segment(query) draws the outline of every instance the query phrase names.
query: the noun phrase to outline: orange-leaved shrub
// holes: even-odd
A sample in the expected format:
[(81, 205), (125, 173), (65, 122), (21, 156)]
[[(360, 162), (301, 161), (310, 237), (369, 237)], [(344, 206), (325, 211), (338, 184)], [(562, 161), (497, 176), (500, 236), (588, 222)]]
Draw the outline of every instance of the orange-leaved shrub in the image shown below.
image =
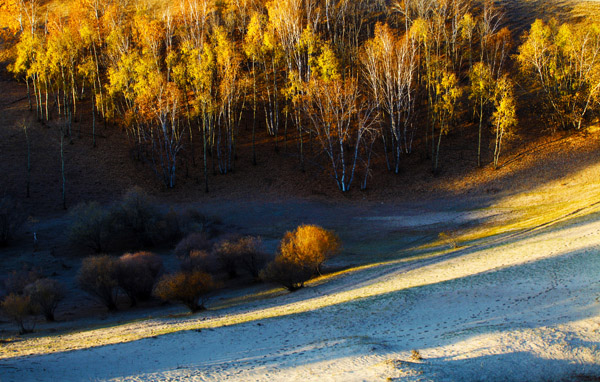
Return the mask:
[(135, 306), (137, 302), (147, 300), (151, 297), (154, 286), (163, 267), (163, 265), (161, 257), (151, 252), (138, 252), (136, 253), (127, 253), (118, 258), (117, 264), (116, 275), (118, 285), (130, 299), (131, 306)]
[(265, 280), (277, 283), (292, 291), (296, 290), (303, 287), (305, 282), (320, 271), (323, 263), (337, 253), (340, 247), (340, 242), (337, 236), (332, 232), (315, 225), (303, 225), (298, 227), (295, 231), (286, 233), (280, 244), (279, 252), (275, 259), (261, 272), (261, 278)]
[(205, 309), (205, 304), (210, 293), (218, 287), (210, 274), (200, 271), (193, 271), (191, 272), (181, 272), (164, 275), (157, 284), (154, 290), (154, 294), (159, 298), (166, 301), (175, 301), (180, 302), (187, 306), (191, 312), (196, 312)]
[(296, 262), (312, 266), (315, 272), (320, 274), (322, 264), (327, 260), (339, 252), (340, 244), (339, 238), (331, 231), (327, 230), (315, 225), (300, 225), (295, 231), (286, 233), (280, 244), (280, 253), (285, 257), (292, 259)]

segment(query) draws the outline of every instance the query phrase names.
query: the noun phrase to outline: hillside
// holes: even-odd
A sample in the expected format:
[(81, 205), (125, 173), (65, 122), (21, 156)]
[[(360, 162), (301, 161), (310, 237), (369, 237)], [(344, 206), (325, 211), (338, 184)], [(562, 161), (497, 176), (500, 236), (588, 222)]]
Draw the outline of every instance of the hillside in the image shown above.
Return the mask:
[[(600, 381), (600, 92), (582, 128), (558, 128), (536, 88), (517, 67), (518, 44), (535, 19), (600, 23), (600, 1), (548, 0), (506, 0), (499, 3), (507, 11), (490, 40), (502, 41), (502, 26), (511, 28), (513, 42), (504, 75), (491, 82), (494, 94), (483, 129), (482, 166), (477, 166), (478, 120), (468, 93), (473, 87), (464, 62), (454, 63), (449, 39), (438, 58), (452, 71), (440, 84), (453, 77), (462, 94), (455, 102), (458, 111), (447, 132), (433, 113), (424, 77), (431, 74), (424, 58), (415, 73), (414, 151), (402, 155), (397, 175), (388, 169), (388, 124), (378, 117), (371, 160), (346, 193), (332, 177), (331, 158), (314, 136), (328, 119), (316, 121), (315, 99), (328, 91), (347, 96), (345, 85), (356, 90), (348, 136), (354, 136), (372, 104), (364, 84), (336, 75), (335, 60), (352, 50), (353, 39), (319, 21), (319, 33), (346, 40), (347, 46), (334, 54), (326, 41), (318, 46), (319, 56), (306, 59), (324, 78), (303, 80), (302, 100), (285, 100), (286, 107), (297, 107), (303, 118), (292, 120), (293, 109), (276, 137), (267, 133), (265, 122), (270, 100), (263, 93), (254, 137), (249, 83), (255, 68), (246, 55), (239, 82), (247, 85), (244, 102), (238, 100), (239, 124), (227, 174), (221, 174), (221, 129), (229, 128), (223, 101), (216, 96), (228, 77), (213, 69), (220, 82), (206, 96), (183, 79), (176, 90), (169, 45), (154, 51), (155, 62), (120, 78), (132, 88), (113, 89), (105, 104), (92, 106), (99, 81), (109, 90), (110, 78), (131, 57), (148, 56), (153, 37), (170, 41), (180, 54), (188, 52), (187, 3), (177, 21), (177, 33), (154, 33), (172, 20), (163, 0), (110, 2), (101, 35), (102, 73), (88, 83), (84, 75), (70, 83), (58, 70), (39, 94), (51, 118), (29, 107), (26, 85), (3, 70), (0, 76), (0, 198), (11, 194), (26, 221), (6, 247), (0, 247), (0, 301), (14, 294), (28, 299), (27, 277), (49, 277), (64, 287), (65, 297), (54, 311), (56, 322), (47, 322), (27, 304), (27, 324), (35, 325), (33, 333), (20, 334), (7, 309), (0, 310), (0, 382), (53, 381), (410, 381)], [(281, 253), (282, 238), (302, 224), (318, 225), (337, 235), (342, 246), (336, 256), (311, 269), (305, 287), (291, 292), (239, 266), (246, 256), (262, 256), (262, 271)], [(122, 284), (139, 273), (109, 270), (117, 310), (113, 311), (79, 284), (82, 263), (101, 252), (117, 265), (127, 253), (141, 251), (163, 263), (149, 284), (152, 297), (136, 305)], [(207, 56), (228, 50), (218, 43), (233, 40), (232, 63), (241, 63), (244, 27), (231, 22), (246, 4), (261, 4), (265, 22), (282, 2), (216, 1), (205, 38), (219, 48), (205, 51)], [(52, 0), (39, 2), (38, 37), (52, 39), (89, 22), (93, 1)], [(206, 296), (206, 309), (192, 314), (174, 298), (157, 298), (157, 281), (172, 274), (187, 275), (200, 271), (215, 282)], [(150, 159), (159, 125), (185, 142), (176, 162), (176, 181), (171, 188), (154, 171)], [(500, 110), (499, 94), (509, 94), (519, 123), (507, 132), (498, 166), (494, 168), (494, 111)], [(88, 218), (104, 244), (101, 250), (79, 241), (71, 228)], [(273, 80), (293, 87), (293, 71), (273, 51)], [(213, 132), (207, 171), (203, 170), (202, 139), (207, 125)], [(229, 245), (238, 251), (233, 276), (222, 263)], [(396, 19), (389, 35), (398, 50), (409, 40), (399, 38), (403, 25)], [(260, 244), (254, 252), (236, 249), (233, 244), (249, 235)], [(133, 229), (128, 225), (138, 200), (147, 213)], [(409, 3), (356, 1), (357, 10)], [(346, 154), (354, 145), (366, 156), (366, 144), (348, 139), (339, 145)], [(177, 252), (177, 246), (196, 233), (199, 245)], [(93, 44), (79, 50), (81, 68), (93, 55)], [(185, 109), (205, 101), (205, 120)], [(169, 123), (157, 110), (170, 102), (173, 112)], [(439, 137), (439, 167), (434, 169), (434, 136)], [(98, 201), (87, 217), (76, 205)], [(128, 206), (123, 197), (132, 190), (141, 197)], [(39, 85), (44, 71), (33, 65), (37, 71), (28, 78)], [(260, 89), (271, 96), (265, 70)], [(147, 128), (144, 144), (131, 137)], [(106, 36), (122, 27), (133, 35)], [(153, 74), (158, 72), (158, 87), (148, 91)], [(438, 25), (456, 32), (454, 19)], [(109, 44), (120, 37), (125, 44), (114, 50)], [(369, 187), (361, 191), (360, 182), (366, 173)], [(373, 25), (384, 16), (378, 13), (367, 20)], [(148, 226), (138, 237), (135, 227)], [(93, 147), (92, 122), (98, 143)], [(257, 164), (252, 163), (255, 139)], [(203, 189), (206, 173), (210, 192)], [(283, 127), (290, 130), (284, 144)], [(165, 102), (163, 91), (174, 96)], [(585, 33), (584, 27), (568, 33)], [(299, 120), (305, 130), (295, 130)], [(368, 26), (362, 33), (375, 34)]]
[[(314, 221), (347, 228), (342, 237), (355, 236), (365, 225), (375, 232), (388, 232), (381, 237), (356, 239), (353, 245), (363, 245), (362, 254), (382, 252), (383, 245), (415, 232), (437, 232), (458, 226), (466, 227), (455, 232), (457, 249), (431, 239), (425, 244), (371, 258), (370, 264), (315, 280), (304, 290), (289, 295), (279, 290), (227, 297), (211, 302), (208, 312), (189, 316), (176, 314), (180, 310), (171, 308), (169, 315), (130, 321), (127, 315), (110, 317), (107, 323), (53, 333), (41, 326), (37, 335), (3, 343), (0, 366), (7, 381), (41, 380), (50, 375), (65, 381), (86, 379), (109, 380), (363, 380), (393, 380), (438, 381), (503, 379), (518, 380), (594, 380), (600, 373), (597, 345), (600, 315), (597, 297), (600, 293), (598, 251), (600, 240), (598, 182), (586, 183), (598, 175), (598, 164), (531, 192), (499, 198), (485, 206), (466, 208), (459, 200), (444, 200), (442, 210), (433, 202), (423, 205), (372, 208), (369, 212), (346, 208), (354, 218), (339, 219), (340, 207), (300, 203), (299, 208), (285, 208), (286, 219), (276, 213), (282, 206), (272, 202), (253, 207), (264, 217), (271, 216), (279, 222), (294, 220), (315, 208), (321, 211)], [(249, 214), (231, 205), (233, 221)], [(342, 264), (353, 258), (347, 254), (335, 260)], [(413, 358), (412, 351), (417, 349), (422, 359)], [(263, 233), (273, 230), (265, 225)]]

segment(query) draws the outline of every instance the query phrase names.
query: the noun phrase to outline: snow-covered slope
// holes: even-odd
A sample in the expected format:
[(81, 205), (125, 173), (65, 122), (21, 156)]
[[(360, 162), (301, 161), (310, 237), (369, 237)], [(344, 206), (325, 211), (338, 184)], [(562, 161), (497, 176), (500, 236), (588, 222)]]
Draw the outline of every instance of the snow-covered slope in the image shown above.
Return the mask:
[[(295, 293), (183, 318), (164, 318), (28, 341), (4, 349), (0, 363), (1, 382), (43, 380), (68, 381), (101, 380), (162, 381), (373, 381), (391, 379), (422, 381), (521, 380), (576, 380), (600, 375), (600, 240), (600, 220), (595, 213), (511, 237), (493, 244), (459, 249), (444, 256), (412, 262), (394, 262), (358, 270), (318, 283)], [(15, 354), (38, 353), (18, 358), (10, 357), (13, 350)], [(412, 350), (419, 350), (421, 361), (412, 356)]]

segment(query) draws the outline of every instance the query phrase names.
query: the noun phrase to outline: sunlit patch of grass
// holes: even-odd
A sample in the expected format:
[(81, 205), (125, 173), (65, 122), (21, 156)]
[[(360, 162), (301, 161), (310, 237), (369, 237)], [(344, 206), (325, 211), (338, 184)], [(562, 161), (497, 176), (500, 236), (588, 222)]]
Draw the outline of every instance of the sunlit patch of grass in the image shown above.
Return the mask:
[[(597, 174), (600, 169), (598, 164), (568, 177), (539, 187), (532, 191), (514, 195), (509, 195), (490, 205), (487, 209), (498, 212), (500, 217), (491, 220), (475, 227), (463, 230), (454, 231), (452, 239), (458, 246), (464, 248), (506, 238), (513, 235), (542, 229), (558, 225), (566, 221), (571, 221), (576, 218), (600, 212), (600, 186), (597, 181)], [(441, 236), (435, 240), (415, 248), (415, 250), (427, 250), (448, 247), (447, 237)]]
[(578, 1), (573, 3), (573, 8), (571, 12), (572, 17), (579, 21), (584, 22), (591, 23), (596, 22), (600, 22), (600, 2), (596, 1)]

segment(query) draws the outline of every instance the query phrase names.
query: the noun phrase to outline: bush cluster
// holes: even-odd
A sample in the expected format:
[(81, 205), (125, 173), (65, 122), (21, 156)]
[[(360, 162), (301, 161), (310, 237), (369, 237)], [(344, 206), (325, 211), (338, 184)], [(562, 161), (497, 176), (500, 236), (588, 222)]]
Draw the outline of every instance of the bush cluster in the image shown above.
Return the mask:
[(231, 279), (238, 277), (241, 272), (245, 272), (255, 279), (259, 280), (259, 274), (266, 264), (269, 258), (262, 248), (262, 241), (259, 237), (249, 236), (232, 236), (221, 240), (213, 245), (207, 238), (205, 234), (193, 233), (182, 240), (175, 249), (175, 253), (181, 260), (182, 271), (199, 270), (215, 275), (224, 274)]
[(51, 279), (42, 277), (40, 273), (34, 270), (25, 269), (20, 271), (13, 271), (7, 278), (4, 283), (7, 294), (1, 302), (1, 306), (7, 316), (17, 324), (20, 334), (32, 332), (35, 325), (35, 320), (29, 321), (29, 318), (38, 314), (43, 314), (48, 322), (55, 321), (54, 313), (58, 306), (65, 296), (65, 289), (58, 281)]
[(91, 256), (83, 260), (77, 279), (81, 288), (96, 298), (110, 310), (117, 310), (117, 295), (123, 291), (129, 298), (131, 305), (154, 296), (162, 300), (180, 302), (194, 312), (204, 309), (206, 302), (211, 293), (220, 286), (219, 280), (236, 277), (245, 273), (254, 280), (263, 280), (277, 283), (292, 291), (302, 288), (307, 280), (320, 273), (322, 264), (337, 253), (340, 247), (339, 239), (334, 233), (314, 225), (302, 225), (292, 232), (287, 232), (281, 241), (277, 256), (269, 263), (269, 256), (263, 251), (261, 238), (250, 236), (233, 236), (220, 240), (213, 245), (205, 233), (192, 233), (181, 240), (173, 250), (180, 261), (180, 270), (174, 273), (161, 275), (163, 265), (160, 257), (150, 252), (127, 253), (118, 258), (105, 255)]
[(129, 298), (132, 306), (136, 305), (138, 300), (145, 301), (151, 298), (154, 285), (160, 274), (163, 268), (162, 260), (158, 255), (148, 252), (140, 252), (136, 253), (128, 253), (121, 256), (117, 263), (116, 277), (119, 286)]
[(114, 250), (135, 250), (173, 243), (186, 233), (192, 231), (212, 232), (211, 222), (196, 211), (186, 211), (178, 213), (171, 209), (165, 212), (158, 205), (156, 201), (140, 188), (135, 187), (127, 192), (120, 201), (108, 207), (104, 207), (95, 202), (84, 203), (77, 206), (72, 213), (74, 220), (70, 230), (70, 238), (72, 243), (79, 246), (84, 246), (98, 253)]
[(81, 288), (107, 307), (109, 311), (116, 311), (119, 292), (123, 291), (128, 297), (132, 306), (136, 305), (138, 301), (148, 300), (151, 296), (153, 288), (163, 268), (162, 261), (158, 255), (148, 252), (126, 253), (118, 258), (107, 255), (100, 255), (87, 257), (83, 261), (77, 277), (77, 282)]
[(216, 286), (214, 278), (218, 276), (232, 278), (239, 276), (240, 271), (244, 271), (255, 280), (262, 280), (277, 283), (292, 291), (302, 288), (307, 280), (320, 273), (322, 264), (336, 254), (340, 247), (340, 241), (334, 233), (314, 225), (302, 225), (292, 232), (287, 232), (281, 242), (277, 256), (271, 262), (262, 248), (261, 238), (250, 236), (232, 237), (221, 240), (210, 248), (210, 243), (204, 235), (193, 234), (183, 239), (177, 246), (175, 252), (181, 259), (181, 271), (175, 274), (164, 276), (155, 288), (155, 295), (161, 299), (183, 302), (192, 312), (203, 309), (207, 297)]

